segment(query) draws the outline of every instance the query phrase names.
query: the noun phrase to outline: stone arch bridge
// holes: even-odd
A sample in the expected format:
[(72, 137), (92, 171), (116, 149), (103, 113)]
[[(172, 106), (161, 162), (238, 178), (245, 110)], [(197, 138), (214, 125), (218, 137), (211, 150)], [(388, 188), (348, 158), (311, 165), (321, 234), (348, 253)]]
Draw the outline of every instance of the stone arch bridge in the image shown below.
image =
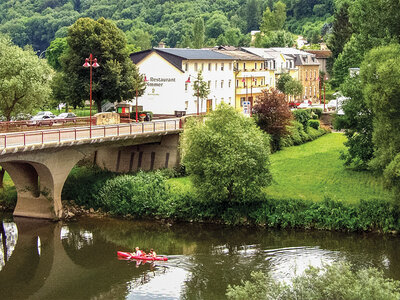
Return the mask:
[(7, 172), (13, 181), (17, 191), (17, 204), (13, 215), (36, 218), (55, 219), (62, 218), (61, 192), (66, 179), (77, 162), (85, 158), (93, 160), (94, 164), (114, 172), (127, 172), (140, 169), (149, 170), (175, 167), (179, 162), (178, 143), (181, 130), (181, 119), (169, 119), (150, 122), (84, 127), (68, 128), (10, 133), (0, 135), (0, 164)]

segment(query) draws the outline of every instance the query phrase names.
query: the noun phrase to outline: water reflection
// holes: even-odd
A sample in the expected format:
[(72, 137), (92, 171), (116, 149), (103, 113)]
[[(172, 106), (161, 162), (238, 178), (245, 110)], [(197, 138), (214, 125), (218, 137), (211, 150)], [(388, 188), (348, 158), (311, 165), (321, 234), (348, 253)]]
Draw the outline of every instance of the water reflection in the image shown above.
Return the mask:
[[(75, 223), (56, 223), (35, 220), (3, 218), (0, 226), (2, 245), (0, 252), (1, 265), (0, 278), (0, 294), (2, 299), (211, 299), (223, 299), (228, 284), (237, 284), (249, 278), (252, 271), (259, 270), (271, 273), (273, 277), (279, 280), (287, 280), (297, 274), (301, 274), (308, 265), (319, 266), (336, 261), (348, 261), (357, 267), (374, 266), (384, 270), (387, 276), (400, 279), (400, 265), (397, 250), (400, 245), (399, 238), (372, 234), (352, 234), (310, 231), (279, 231), (250, 228), (233, 228), (217, 226), (179, 224), (168, 226), (152, 222), (135, 222), (107, 219), (85, 219)], [(136, 245), (147, 251), (153, 247), (158, 254), (168, 255), (169, 261), (152, 263), (118, 260), (116, 251), (132, 251)]]

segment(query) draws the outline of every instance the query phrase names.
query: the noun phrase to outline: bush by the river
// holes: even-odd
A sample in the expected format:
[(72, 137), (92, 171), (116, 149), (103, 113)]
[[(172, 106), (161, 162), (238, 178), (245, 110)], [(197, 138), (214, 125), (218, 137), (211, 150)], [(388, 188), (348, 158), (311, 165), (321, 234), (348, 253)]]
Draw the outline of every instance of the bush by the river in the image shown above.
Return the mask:
[(116, 215), (148, 216), (154, 216), (158, 214), (158, 211), (161, 204), (166, 202), (167, 194), (167, 190), (165, 178), (161, 174), (160, 172), (140, 172), (135, 175), (122, 175), (111, 178), (105, 181), (104, 184), (98, 192), (98, 197), (103, 209)]
[(261, 272), (253, 272), (251, 280), (242, 282), (242, 284), (237, 286), (228, 286), (226, 296), (230, 299), (238, 300), (241, 299), (283, 299), (287, 300), (296, 299), (321, 300), (338, 299), (349, 299), (366, 300), (373, 299), (388, 300), (400, 298), (400, 282), (389, 278), (385, 278), (382, 271), (372, 268), (358, 270), (354, 270), (349, 264), (337, 263), (330, 266), (326, 266), (322, 268), (317, 268), (309, 267), (304, 274), (296, 277), (289, 283), (282, 283), (275, 280), (268, 274), (264, 274)]
[[(362, 200), (356, 203), (350, 203), (326, 198), (322, 201), (315, 201), (299, 199), (276, 199), (263, 193), (256, 199), (247, 199), (242, 203), (232, 203), (228, 208), (223, 203), (209, 201), (205, 202), (198, 198), (197, 193), (190, 189), (175, 189), (167, 182), (167, 178), (160, 172), (139, 172), (135, 174), (111, 176), (109, 172), (85, 167), (76, 167), (68, 178), (63, 191), (63, 195), (68, 195), (76, 204), (103, 210), (119, 216), (132, 216), (138, 218), (165, 218), (178, 221), (206, 221), (230, 224), (256, 225), (275, 228), (307, 228), (352, 231), (381, 231), (385, 232), (400, 231), (400, 209), (398, 205), (387, 200), (374, 199)], [(88, 182), (92, 182), (94, 186), (87, 186)]]

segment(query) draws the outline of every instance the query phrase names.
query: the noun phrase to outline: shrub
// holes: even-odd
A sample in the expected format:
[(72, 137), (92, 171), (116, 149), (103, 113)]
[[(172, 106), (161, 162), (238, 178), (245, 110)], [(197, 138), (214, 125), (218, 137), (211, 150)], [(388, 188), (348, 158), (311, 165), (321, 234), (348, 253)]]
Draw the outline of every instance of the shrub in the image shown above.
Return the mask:
[(104, 208), (111, 213), (118, 215), (130, 215), (138, 217), (156, 215), (160, 205), (166, 200), (167, 190), (165, 179), (160, 172), (146, 173), (141, 171), (135, 175), (121, 175), (107, 180), (98, 192), (98, 196)]
[(309, 127), (313, 128), (317, 130), (318, 130), (320, 125), (320, 121), (318, 120), (309, 120), (308, 123)]
[(221, 104), (216, 110), (211, 112), (205, 122), (200, 122), (196, 120), (188, 120), (181, 138), (181, 146), (183, 161), (192, 179), (199, 198), (206, 202), (219, 202), (228, 207), (234, 202), (252, 201), (253, 197), (261, 193), (261, 188), (268, 185), (271, 181), (269, 166), (269, 140), (268, 135), (257, 127), (253, 119), (246, 117), (227, 104)]
[(10, 187), (6, 187), (2, 189), (0, 189), (0, 205), (6, 210), (12, 210), (15, 208), (17, 200), (17, 194), (16, 190), (14, 186)]
[(272, 279), (270, 275), (266, 275), (260, 272), (253, 272), (249, 281), (242, 281), (242, 284), (237, 286), (228, 286), (226, 296), (230, 299), (308, 299), (312, 300), (325, 299), (358, 299), (362, 300), (373, 299), (400, 299), (400, 282), (389, 278), (385, 278), (383, 272), (373, 268), (354, 270), (348, 263), (337, 263), (321, 268), (309, 267), (303, 274), (296, 277), (289, 283), (279, 283)]
[(288, 134), (287, 125), (290, 125), (293, 116), (285, 99), (285, 95), (273, 89), (271, 90), (264, 90), (261, 96), (257, 98), (253, 107), (254, 115), (257, 125), (271, 136), (271, 151), (273, 152), (280, 149), (280, 139)]
[(76, 165), (72, 170), (65, 183), (62, 192), (62, 199), (70, 200), (74, 200), (76, 204), (88, 207), (92, 207), (96, 209), (102, 206), (98, 197), (98, 192), (107, 180), (116, 176), (115, 174), (107, 170), (103, 170), (96, 166), (83, 166), (77, 167)]
[(311, 118), (311, 114), (309, 110), (298, 109), (293, 111), (293, 115), (295, 120), (299, 122), (303, 125), (303, 129), (306, 130), (307, 130), (308, 124), (308, 122)]
[(309, 110), (316, 115), (318, 119), (320, 119), (322, 115), (323, 111), (323, 109), (322, 108), (314, 107), (310, 109)]

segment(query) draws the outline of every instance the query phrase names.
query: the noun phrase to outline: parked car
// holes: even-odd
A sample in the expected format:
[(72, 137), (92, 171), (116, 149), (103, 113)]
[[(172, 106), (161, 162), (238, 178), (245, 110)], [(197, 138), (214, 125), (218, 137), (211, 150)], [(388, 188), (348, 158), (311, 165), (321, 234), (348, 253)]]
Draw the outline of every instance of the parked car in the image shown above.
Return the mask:
[(308, 100), (303, 100), (305, 101), (297, 106), (299, 108), (307, 108), (311, 107), (311, 103), (310, 102), (312, 101)]
[(74, 113), (68, 112), (70, 113), (61, 113), (61, 114), (57, 116), (55, 121), (60, 123), (64, 123), (71, 122), (76, 123), (77, 121), (77, 117)]
[(54, 116), (54, 114), (52, 118), (50, 115), (44, 114), (40, 114), (42, 115), (37, 115), (31, 118), (27, 123), (28, 126), (36, 126), (34, 125), (40, 126), (45, 125), (52, 126), (54, 122), (55, 124)]

